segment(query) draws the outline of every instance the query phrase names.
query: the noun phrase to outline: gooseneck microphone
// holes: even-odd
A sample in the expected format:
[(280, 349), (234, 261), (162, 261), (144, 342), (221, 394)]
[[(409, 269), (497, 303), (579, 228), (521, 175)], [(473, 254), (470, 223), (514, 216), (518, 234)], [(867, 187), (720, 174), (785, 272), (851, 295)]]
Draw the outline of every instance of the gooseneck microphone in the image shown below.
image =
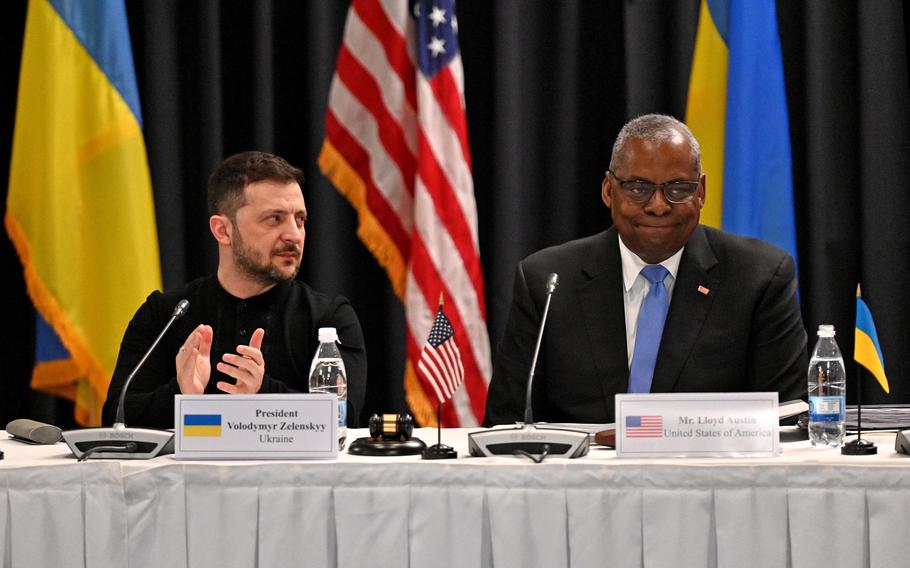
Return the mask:
[(558, 286), (558, 273), (550, 273), (546, 283), (546, 298), (526, 388), (526, 404), (523, 422), (512, 428), (495, 428), (468, 434), (469, 451), (472, 456), (479, 457), (506, 456), (514, 455), (528, 457), (539, 464), (547, 455), (575, 458), (587, 455), (591, 438), (587, 432), (578, 430), (557, 428), (541, 428), (533, 421), (532, 400), (533, 380), (551, 301)]
[(551, 273), (548, 278), (546, 286), (546, 293), (547, 295), (535, 348), (533, 356), (527, 384), (524, 420), (524, 424), (533, 424), (532, 397), (532, 386), (544, 330), (548, 315), (551, 300), (558, 286), (558, 273)]
[(145, 354), (125, 381), (120, 393), (115, 419), (113, 426), (114, 429), (125, 429), (124, 415), (125, 395), (132, 380), (159, 343), (174, 322), (188, 311), (189, 301), (183, 298), (176, 306), (169, 320)]
[(63, 437), (75, 456), (81, 461), (90, 458), (147, 459), (166, 454), (173, 453), (173, 432), (161, 430), (126, 427), (124, 417), (125, 395), (130, 384), (133, 379), (175, 321), (188, 311), (189, 301), (183, 298), (176, 306), (170, 318), (155, 340), (125, 381), (120, 393), (114, 424), (109, 428), (97, 428), (63, 431)]

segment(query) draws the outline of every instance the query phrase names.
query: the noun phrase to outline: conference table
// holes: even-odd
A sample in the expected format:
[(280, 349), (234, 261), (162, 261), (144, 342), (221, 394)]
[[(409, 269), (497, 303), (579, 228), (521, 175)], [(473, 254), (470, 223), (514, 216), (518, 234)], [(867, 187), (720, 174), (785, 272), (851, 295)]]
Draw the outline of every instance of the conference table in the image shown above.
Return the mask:
[[(814, 449), (804, 440), (782, 443), (782, 455), (772, 458), (618, 459), (613, 450), (595, 445), (583, 459), (548, 458), (540, 465), (519, 457), (474, 458), (467, 456), (467, 429), (444, 429), (441, 440), (459, 450), (456, 460), (424, 461), (418, 457), (366, 457), (340, 454), (337, 460), (186, 462), (167, 456), (145, 461), (91, 460), (78, 464), (65, 445), (31, 446), (2, 437), (0, 445), (6, 456), (0, 463), (0, 539), (3, 567), (287, 567), (291, 566), (392, 567), (726, 566), (735, 567), (886, 567), (910, 565), (910, 461), (893, 450), (894, 433), (866, 436), (879, 445), (879, 456), (843, 457), (837, 449)], [(436, 429), (419, 429), (414, 433), (430, 445), (436, 441)], [(351, 430), (348, 440), (367, 435), (366, 430)]]

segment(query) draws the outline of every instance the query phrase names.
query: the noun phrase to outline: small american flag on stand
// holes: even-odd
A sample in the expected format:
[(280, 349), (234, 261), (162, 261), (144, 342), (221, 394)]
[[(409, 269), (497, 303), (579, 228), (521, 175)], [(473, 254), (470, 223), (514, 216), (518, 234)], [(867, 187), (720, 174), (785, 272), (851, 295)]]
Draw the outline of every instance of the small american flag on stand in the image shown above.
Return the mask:
[(464, 371), (460, 353), (454, 339), (454, 329), (443, 311), (442, 300), (440, 304), (428, 338), (422, 350), (418, 364), (418, 368), (427, 382), (433, 389), (440, 404), (450, 399), (461, 384), (464, 378)]

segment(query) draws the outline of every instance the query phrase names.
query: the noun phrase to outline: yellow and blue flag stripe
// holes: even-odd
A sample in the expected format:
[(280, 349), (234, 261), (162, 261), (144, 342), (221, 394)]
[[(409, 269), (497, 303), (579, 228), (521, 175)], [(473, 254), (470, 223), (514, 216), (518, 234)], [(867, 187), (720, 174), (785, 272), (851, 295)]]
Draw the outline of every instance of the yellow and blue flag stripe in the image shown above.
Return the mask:
[(776, 244), (797, 259), (797, 249), (792, 176), (792, 162), (783, 61), (774, 0), (702, 0), (686, 110), (686, 121), (701, 144), (703, 167), (708, 179), (706, 204), (702, 212), (702, 223), (736, 233), (758, 237)]
[(183, 436), (209, 437), (220, 437), (222, 428), (222, 416), (219, 414), (185, 414), (183, 422)]
[(125, 6), (122, 0), (30, 0), (23, 46), (5, 225), (23, 265), (28, 292), (38, 311), (36, 365), (31, 386), (75, 400), (77, 421), (97, 425), (123, 332), (134, 311), (151, 290), (162, 287), (151, 185)]
[(871, 311), (861, 297), (857, 297), (854, 354), (854, 360), (871, 372), (886, 393), (890, 393), (889, 385), (884, 368), (884, 361)]

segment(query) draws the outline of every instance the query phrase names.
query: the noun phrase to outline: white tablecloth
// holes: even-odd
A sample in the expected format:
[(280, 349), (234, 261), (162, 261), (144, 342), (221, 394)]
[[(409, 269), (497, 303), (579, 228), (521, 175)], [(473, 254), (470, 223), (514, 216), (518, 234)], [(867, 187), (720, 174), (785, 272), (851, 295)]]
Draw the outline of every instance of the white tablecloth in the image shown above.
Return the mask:
[[(539, 466), (520, 458), (467, 458), (466, 430), (446, 430), (442, 440), (459, 450), (459, 460), (429, 462), (414, 458), (369, 458), (341, 455), (337, 461), (289, 462), (179, 462), (168, 456), (145, 462), (92, 461), (76, 464), (64, 446), (28, 446), (6, 440), (0, 441), (7, 458), (0, 462), (0, 556), (5, 567), (158, 567), (349, 566), (365, 567), (580, 566), (880, 567), (907, 566), (910, 537), (910, 460), (893, 452), (893, 433), (871, 436), (880, 448), (878, 457), (844, 457), (836, 450), (815, 450), (805, 442), (785, 444), (782, 457), (763, 459), (631, 460), (616, 458), (613, 451), (595, 447), (587, 457), (575, 460), (549, 458)], [(419, 430), (418, 435), (429, 444), (435, 443), (435, 430)]]

